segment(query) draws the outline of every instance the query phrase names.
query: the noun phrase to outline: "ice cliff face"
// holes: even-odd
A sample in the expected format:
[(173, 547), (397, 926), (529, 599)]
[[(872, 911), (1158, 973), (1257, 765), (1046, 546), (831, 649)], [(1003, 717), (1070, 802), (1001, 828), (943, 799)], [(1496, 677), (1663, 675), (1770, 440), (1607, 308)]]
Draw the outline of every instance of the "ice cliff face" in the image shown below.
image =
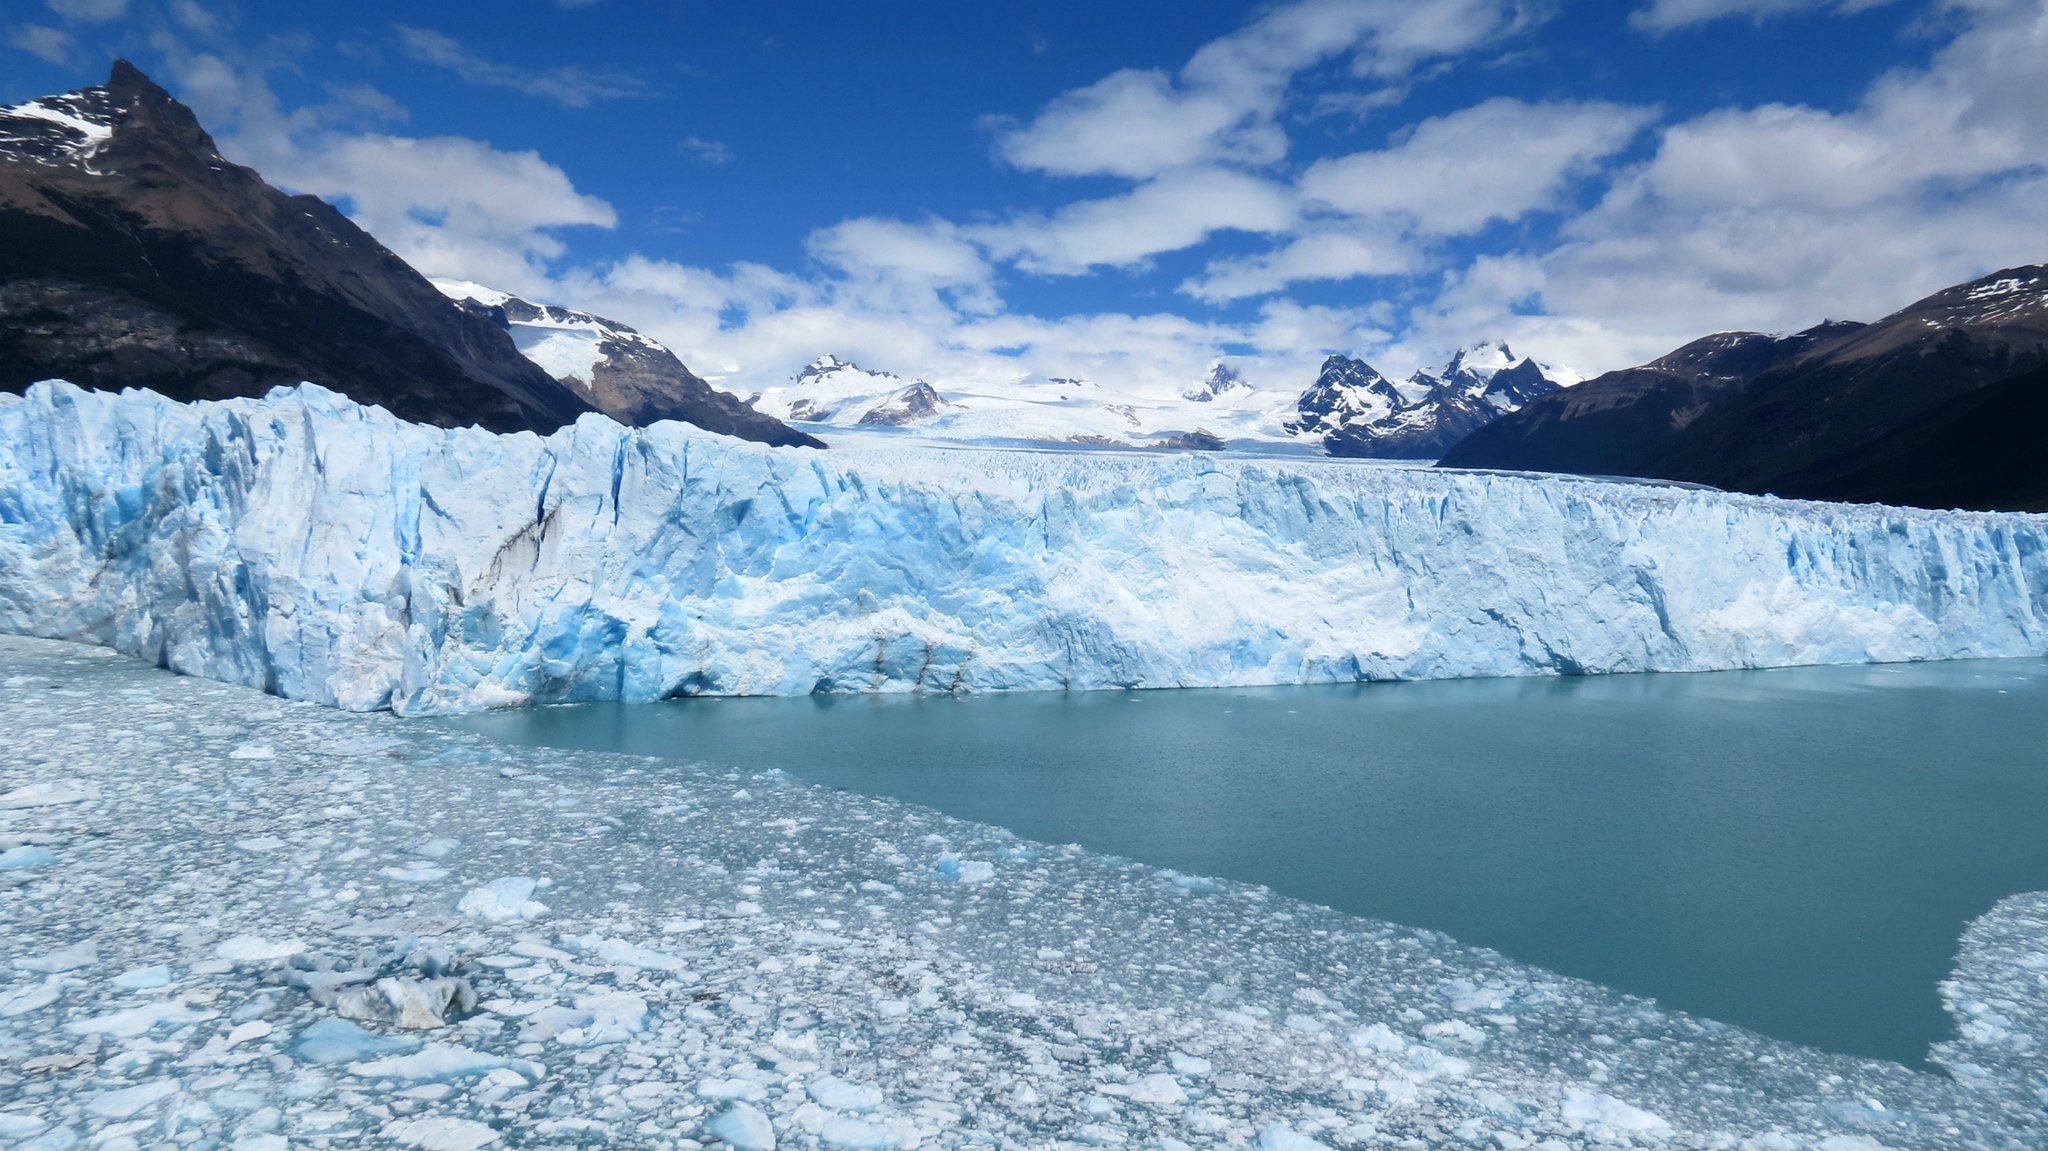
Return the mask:
[(413, 426), (310, 385), (253, 400), (181, 405), (144, 392), (111, 395), (46, 383), (0, 405), (0, 630), (97, 641), (188, 672), (354, 709), (448, 711), (531, 702), (725, 693), (1184, 686), (1655, 670), (2048, 653), (2048, 518), (1793, 503), (1685, 489), (1416, 470), (1365, 464), (959, 450), (811, 452), (765, 448), (670, 423), (634, 430), (592, 415), (548, 438)]

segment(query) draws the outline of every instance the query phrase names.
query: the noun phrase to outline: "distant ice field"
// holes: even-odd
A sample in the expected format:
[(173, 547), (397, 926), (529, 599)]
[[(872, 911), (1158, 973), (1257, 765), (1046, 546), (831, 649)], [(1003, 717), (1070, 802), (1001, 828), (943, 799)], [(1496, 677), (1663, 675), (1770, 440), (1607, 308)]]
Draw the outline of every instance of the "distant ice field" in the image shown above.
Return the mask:
[(2048, 654), (2048, 517), (1801, 503), (1676, 487), (1209, 454), (928, 449), (864, 437), (832, 451), (763, 448), (672, 423), (631, 430), (594, 415), (547, 438), (413, 426), (309, 384), (255, 400), (179, 405), (148, 393), (102, 394), (48, 382), (0, 406), (0, 630), (102, 643), (185, 672), (348, 708), (447, 713), (532, 703), (725, 695), (1187, 687), (1732, 668)]
[[(0, 636), (0, 1069), (0, 1139), (15, 1147), (656, 1148), (1158, 1147), (1357, 1148), (1701, 1148), (1784, 1151), (2042, 1147), (2048, 1129), (2048, 895), (2014, 896), (1968, 927), (1946, 995), (1961, 1035), (1935, 1052), (1940, 1073), (1822, 1054), (1504, 960), (1438, 935), (1347, 916), (1256, 888), (1042, 844), (912, 806), (721, 768), (594, 753), (504, 748), (460, 732), (306, 705), (157, 670), (97, 649)], [(453, 1019), (396, 1017), (438, 984), (451, 993)]]

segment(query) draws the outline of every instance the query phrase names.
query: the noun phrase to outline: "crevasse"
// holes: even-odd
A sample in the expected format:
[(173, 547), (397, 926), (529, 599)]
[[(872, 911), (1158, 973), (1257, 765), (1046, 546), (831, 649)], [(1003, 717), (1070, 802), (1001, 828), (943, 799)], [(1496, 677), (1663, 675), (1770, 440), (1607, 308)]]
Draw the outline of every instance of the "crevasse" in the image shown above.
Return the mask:
[(1332, 461), (1235, 460), (1220, 456), (948, 450), (775, 450), (668, 423), (636, 431), (593, 415), (547, 438), (414, 426), (310, 384), (251, 400), (180, 405), (148, 392), (92, 393), (52, 381), (0, 403), (0, 630), (102, 643), (178, 670), (352, 709), (445, 712), (537, 702), (725, 694), (1211, 686), (1408, 678), (1680, 670), (2048, 654), (2048, 517), (1834, 505), (1565, 478), (1452, 473)]

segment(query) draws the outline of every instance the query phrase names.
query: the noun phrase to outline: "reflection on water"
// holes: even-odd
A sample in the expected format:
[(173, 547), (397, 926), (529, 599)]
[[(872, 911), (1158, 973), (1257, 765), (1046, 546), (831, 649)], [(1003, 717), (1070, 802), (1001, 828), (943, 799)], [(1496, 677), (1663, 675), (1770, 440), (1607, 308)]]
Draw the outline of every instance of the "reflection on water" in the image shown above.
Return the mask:
[(1948, 1027), (1935, 995), (1965, 923), (2011, 892), (2048, 889), (2048, 660), (1713, 673), (1164, 692), (712, 700), (541, 709), (455, 721), (503, 740), (713, 760), (922, 803), (955, 815), (1188, 872), (1246, 880), (1358, 914), (1434, 928), (1552, 969), (1655, 997), (1665, 1004), (1833, 1050), (1917, 1062)]

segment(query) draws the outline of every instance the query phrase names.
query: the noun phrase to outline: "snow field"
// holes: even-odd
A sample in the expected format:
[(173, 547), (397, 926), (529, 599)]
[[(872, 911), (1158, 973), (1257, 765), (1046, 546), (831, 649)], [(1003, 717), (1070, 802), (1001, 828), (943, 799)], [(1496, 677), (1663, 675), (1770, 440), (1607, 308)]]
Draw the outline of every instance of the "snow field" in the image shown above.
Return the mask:
[[(1712, 1148), (1733, 1151), (2038, 1148), (2048, 1140), (2048, 897), (2015, 896), (1972, 926), (1946, 994), (1963, 1032), (1935, 1055), (1950, 1075), (1816, 1053), (1504, 960), (1430, 933), (1344, 916), (1255, 889), (1044, 845), (912, 807), (728, 770), (606, 755), (516, 749), (383, 715), (353, 715), (155, 670), (97, 649), (0, 637), (0, 845), (46, 847), (52, 863), (0, 874), (0, 1143), (17, 1148), (579, 1148), (1255, 1147), (1268, 1151), (1362, 1148)], [(475, 1013), (411, 1028), (368, 1010), (354, 965), (397, 984), (456, 979), (475, 994)]]

